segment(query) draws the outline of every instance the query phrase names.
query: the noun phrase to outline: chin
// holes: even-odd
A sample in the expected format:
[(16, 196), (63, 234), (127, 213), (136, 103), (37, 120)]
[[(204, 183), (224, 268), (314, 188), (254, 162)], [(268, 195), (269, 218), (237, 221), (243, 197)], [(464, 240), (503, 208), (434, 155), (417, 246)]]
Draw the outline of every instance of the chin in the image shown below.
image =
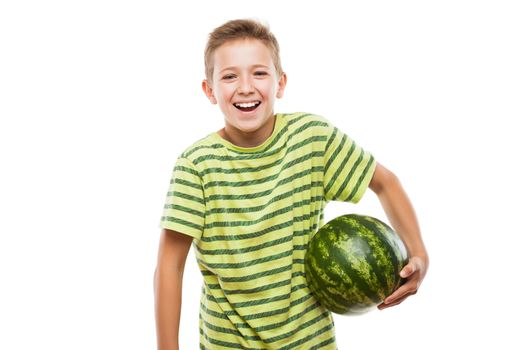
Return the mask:
[(250, 121), (246, 122), (241, 122), (236, 125), (237, 129), (245, 133), (249, 133), (254, 132), (261, 128), (262, 124), (261, 123), (256, 121), (252, 122), (248, 122)]
[(240, 129), (256, 129), (261, 126), (264, 122), (264, 121), (261, 117), (257, 116), (247, 116), (243, 118), (243, 117), (236, 116), (232, 118), (229, 120), (233, 121), (233, 125)]

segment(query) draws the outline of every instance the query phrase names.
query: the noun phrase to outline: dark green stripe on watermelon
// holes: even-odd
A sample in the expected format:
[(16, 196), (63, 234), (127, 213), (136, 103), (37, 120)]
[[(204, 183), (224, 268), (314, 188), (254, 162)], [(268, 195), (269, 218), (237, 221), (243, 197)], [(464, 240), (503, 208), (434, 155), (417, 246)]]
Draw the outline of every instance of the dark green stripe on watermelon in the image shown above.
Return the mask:
[(378, 233), (378, 237), (382, 240), (384, 249), (388, 252), (390, 260), (390, 265), (393, 269), (390, 275), (385, 277), (390, 277), (388, 295), (392, 293), (401, 283), (401, 278), (398, 274), (408, 262), (406, 249), (403, 243), (397, 234), (385, 223), (375, 218), (364, 216), (361, 222), (362, 225), (370, 230)]
[[(393, 289), (395, 282), (394, 270), (397, 264), (392, 262), (392, 258), (397, 260), (397, 259), (384, 235), (385, 230), (378, 230), (378, 227), (372, 228), (367, 222), (365, 217), (363, 220), (352, 220), (353, 229), (363, 233), (363, 236), (366, 236), (371, 247), (368, 254), (365, 254), (363, 257), (370, 266), (372, 273), (372, 278), (378, 278), (378, 286), (383, 286), (383, 288), (376, 288), (376, 298), (373, 300), (378, 303), (382, 301)], [(363, 282), (366, 287), (366, 281), (363, 281)]]
[[(337, 262), (341, 262), (336, 265), (343, 264), (339, 269), (350, 279), (345, 285), (348, 298), (353, 296), (348, 293), (353, 291), (357, 285), (360, 292), (364, 294), (369, 299), (375, 301), (377, 297), (376, 293), (372, 287), (371, 289), (368, 282), (373, 275), (370, 270), (370, 265), (355, 266), (355, 264), (352, 260), (352, 258), (356, 257), (356, 254), (348, 254), (348, 249), (352, 249), (361, 250), (362, 241), (356, 237), (353, 242), (354, 243), (352, 247), (339, 246), (335, 243), (331, 248), (331, 260), (333, 265)], [(348, 241), (349, 235), (348, 233), (350, 229), (355, 229), (355, 227), (349, 227), (349, 223), (343, 222), (339, 225), (330, 227), (335, 233), (337, 237), (335, 242), (341, 242)], [(345, 266), (351, 266), (354, 268), (345, 268)], [(355, 250), (354, 253), (358, 253)]]
[(334, 219), (320, 228), (310, 241), (305, 258), (305, 272), (309, 288), (320, 303), (330, 310), (340, 314), (356, 314), (365, 312), (377, 305), (396, 289), (401, 283), (399, 272), (407, 262), (407, 253), (402, 241), (390, 227), (381, 221), (372, 217), (353, 214), (348, 214)]

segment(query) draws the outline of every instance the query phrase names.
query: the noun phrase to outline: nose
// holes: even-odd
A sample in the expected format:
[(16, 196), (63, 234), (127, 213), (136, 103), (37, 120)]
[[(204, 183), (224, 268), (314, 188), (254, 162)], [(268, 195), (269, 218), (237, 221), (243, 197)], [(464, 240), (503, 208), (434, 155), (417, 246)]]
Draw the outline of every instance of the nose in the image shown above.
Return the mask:
[(251, 77), (244, 77), (240, 79), (238, 89), (238, 93), (241, 94), (249, 94), (254, 92), (254, 89), (253, 84), (250, 78)]

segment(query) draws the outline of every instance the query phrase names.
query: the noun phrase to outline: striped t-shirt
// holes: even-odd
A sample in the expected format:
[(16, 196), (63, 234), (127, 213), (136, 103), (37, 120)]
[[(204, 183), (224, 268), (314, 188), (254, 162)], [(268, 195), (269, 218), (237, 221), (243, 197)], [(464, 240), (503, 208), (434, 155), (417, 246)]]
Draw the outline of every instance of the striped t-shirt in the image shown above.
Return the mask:
[(177, 231), (194, 237), (193, 244), (198, 266), (203, 276), (200, 307), (200, 349), (337, 349), (332, 315), (316, 301), (306, 283), (304, 267), (304, 256), (309, 240), (323, 223), (323, 210), (329, 200), (356, 202), (362, 197), (372, 177), (376, 164), (372, 155), (361, 148), (343, 132), (322, 117), (305, 113), (277, 114), (271, 136), (259, 146), (248, 148), (236, 146), (214, 132), (187, 148), (177, 159), (159, 227)]

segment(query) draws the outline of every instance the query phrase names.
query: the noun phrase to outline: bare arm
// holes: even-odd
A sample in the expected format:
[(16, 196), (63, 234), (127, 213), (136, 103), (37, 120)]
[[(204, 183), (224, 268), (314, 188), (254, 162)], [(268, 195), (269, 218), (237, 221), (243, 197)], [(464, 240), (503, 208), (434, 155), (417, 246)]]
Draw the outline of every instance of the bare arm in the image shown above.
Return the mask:
[(377, 164), (375, 172), (369, 186), (377, 195), (386, 214), (395, 231), (400, 235), (407, 248), (410, 260), (401, 272), (401, 277), (407, 278), (407, 282), (385, 299), (384, 303), (378, 306), (381, 309), (399, 304), (409, 296), (415, 294), (425, 276), (428, 266), (429, 260), (427, 252), (422, 239), (418, 222), (414, 209), (397, 176), (380, 164)]
[(157, 337), (157, 346), (158, 350), (179, 350), (178, 337), (180, 320), (183, 274), (187, 255), (192, 242), (193, 237), (171, 230), (163, 229), (161, 233), (158, 255), (158, 259), (154, 277), (155, 309)]

